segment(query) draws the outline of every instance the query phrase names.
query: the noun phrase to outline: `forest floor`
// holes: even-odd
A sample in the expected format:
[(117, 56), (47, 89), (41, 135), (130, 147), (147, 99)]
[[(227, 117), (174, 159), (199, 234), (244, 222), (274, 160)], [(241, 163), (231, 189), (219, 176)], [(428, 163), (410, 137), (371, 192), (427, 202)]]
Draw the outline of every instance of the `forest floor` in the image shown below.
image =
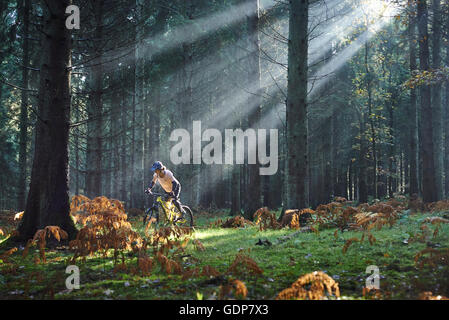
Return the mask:
[[(231, 276), (228, 269), (238, 253), (243, 253), (253, 259), (263, 271), (261, 275), (244, 274), (232, 277), (243, 281), (248, 291), (245, 299), (275, 299), (279, 292), (289, 287), (302, 275), (316, 271), (322, 271), (338, 282), (342, 299), (418, 299), (423, 292), (430, 291), (435, 295), (449, 296), (449, 270), (447, 250), (449, 246), (449, 224), (441, 224), (437, 235), (425, 237), (419, 241), (412, 241), (413, 237), (423, 232), (422, 223), (429, 217), (447, 217), (448, 212), (414, 213), (405, 209), (393, 227), (385, 226), (380, 230), (373, 230), (372, 234), (377, 240), (371, 244), (368, 240), (355, 242), (343, 250), (349, 239), (361, 237), (362, 231), (341, 231), (333, 227), (315, 232), (285, 228), (276, 230), (259, 230), (259, 226), (248, 226), (241, 228), (223, 228), (212, 224), (219, 218), (224, 219), (229, 218), (227, 213), (222, 211), (196, 213), (196, 227), (191, 240), (184, 249), (182, 257), (183, 266), (199, 267), (210, 266), (219, 271), (219, 276), (196, 276), (183, 280), (181, 275), (165, 273), (159, 266), (154, 267), (148, 276), (114, 268), (114, 260), (111, 253), (107, 258), (97, 254), (83, 262), (76, 262), (80, 270), (80, 289), (68, 290), (65, 284), (68, 261), (74, 254), (65, 247), (45, 251), (46, 263), (35, 262), (40, 250), (32, 246), (27, 257), (22, 257), (23, 247), (19, 247), (17, 251), (0, 262), (0, 299), (219, 299), (220, 289)], [(364, 296), (363, 291), (368, 275), (366, 268), (371, 265), (379, 267), (380, 287), (376, 296)], [(426, 249), (445, 253), (420, 267), (415, 261), (416, 253)], [(140, 218), (130, 218), (133, 228), (143, 235), (144, 229)], [(124, 256), (127, 264), (136, 264), (136, 258), (128, 254)], [(193, 240), (199, 240), (204, 248), (198, 249)], [(6, 239), (6, 235), (0, 235), (0, 243)], [(0, 228), (9, 227), (0, 224)]]

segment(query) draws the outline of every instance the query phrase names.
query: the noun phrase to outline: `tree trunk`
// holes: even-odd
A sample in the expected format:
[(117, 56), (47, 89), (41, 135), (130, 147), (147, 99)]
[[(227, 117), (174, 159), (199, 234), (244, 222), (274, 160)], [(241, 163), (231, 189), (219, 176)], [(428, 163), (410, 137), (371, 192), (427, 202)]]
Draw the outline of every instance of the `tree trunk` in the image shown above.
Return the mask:
[(348, 200), (352, 201), (354, 199), (353, 188), (353, 176), (352, 161), (349, 162), (348, 171)]
[[(421, 151), (423, 164), (422, 183), (423, 201), (427, 203), (437, 201), (437, 192), (435, 172), (433, 128), (433, 120), (431, 101), (431, 90), (430, 85), (424, 84), (420, 87), (421, 95), (421, 107), (422, 129), (420, 132), (420, 138), (422, 143), (422, 147)], [(428, 25), (427, 27), (428, 18), (427, 0), (422, 0), (417, 3), (418, 11), (417, 17), (418, 21), (419, 39), (419, 46), (420, 68), (421, 71), (430, 71), (429, 60)]]
[(366, 142), (364, 137), (365, 133), (365, 120), (364, 114), (361, 114), (359, 119), (360, 131), (360, 151), (359, 156), (358, 181), (359, 179), (358, 186), (358, 199), (361, 204), (367, 202), (368, 198), (366, 179), (366, 174), (367, 162), (366, 158), (367, 152)]
[(331, 116), (325, 119), (324, 120), (323, 146), (323, 171), (324, 171), (320, 180), (322, 184), (323, 189), (323, 193), (320, 199), (320, 203), (327, 203), (333, 193), (332, 176), (332, 171), (334, 142), (332, 128), (334, 113), (332, 113)]
[(388, 177), (387, 181), (388, 189), (388, 195), (389, 197), (393, 197), (394, 189), (393, 166), (395, 158), (394, 149), (394, 123), (393, 102), (393, 98), (392, 101), (388, 102), (389, 125), (390, 136), (388, 158)]
[(88, 107), (89, 122), (88, 126), (87, 155), (86, 168), (87, 173), (86, 180), (86, 192), (88, 197), (93, 198), (101, 195), (102, 175), (102, 147), (103, 121), (102, 117), (103, 107), (103, 83), (102, 48), (100, 41), (102, 37), (103, 29), (102, 25), (103, 21), (103, 12), (104, 0), (98, 0), (93, 3), (95, 20), (95, 33), (94, 54), (95, 58), (92, 64), (91, 72), (92, 90)]
[[(432, 85), (432, 99), (431, 97), (432, 104), (433, 126), (434, 148), (435, 169), (435, 173), (437, 193), (437, 200), (441, 200), (444, 192), (443, 187), (443, 146), (442, 117), (442, 85), (440, 81)], [(432, 26), (433, 31), (432, 38), (432, 66), (435, 70), (441, 67), (441, 41), (442, 37), (441, 28), (442, 21), (441, 16), (441, 9), (440, 0), (432, 0), (433, 21)]]
[[(445, 170), (445, 197), (448, 198), (449, 196), (449, 125), (448, 127), (449, 119), (449, 81), (446, 81), (445, 86), (445, 119), (444, 132), (445, 138), (444, 136), (445, 152), (444, 162)], [(446, 24), (446, 40), (449, 40), (449, 22), (447, 19)], [(446, 65), (449, 65), (449, 49), (446, 49)]]
[(231, 182), (231, 209), (230, 214), (233, 215), (239, 215), (241, 210), (240, 203), (240, 169), (241, 165), (238, 165), (234, 164), (231, 169), (232, 173)]
[(333, 112), (330, 119), (330, 129), (329, 127), (330, 135), (330, 146), (329, 150), (330, 154), (330, 173), (329, 178), (331, 185), (329, 196), (330, 200), (336, 195), (337, 189), (337, 177), (338, 173), (337, 166), (337, 140), (335, 136), (337, 129), (337, 113)]
[(145, 49), (143, 41), (144, 33), (144, 18), (142, 13), (143, 11), (144, 1), (140, 0), (136, 0), (136, 11), (138, 24), (136, 28), (135, 66), (135, 109), (133, 127), (134, 133), (134, 171), (133, 180), (134, 180), (132, 192), (133, 202), (133, 207), (143, 208), (143, 191), (145, 187), (144, 174), (143, 147), (144, 149), (144, 124), (143, 120), (144, 98), (145, 100), (143, 87), (144, 81), (145, 60), (143, 53)]
[(307, 101), (308, 51), (308, 0), (290, 0), (288, 60), (288, 75), (287, 98), (286, 120), (287, 124), (287, 156), (288, 160), (287, 177), (287, 208), (301, 208), (308, 207), (309, 196), (308, 191), (308, 146), (307, 142), (308, 136)]
[(47, 226), (58, 226), (68, 232), (70, 238), (74, 237), (77, 231), (69, 215), (68, 154), (69, 121), (70, 113), (70, 77), (71, 55), (71, 39), (69, 31), (65, 26), (65, 9), (70, 4), (70, 0), (47, 0), (43, 6), (44, 14), (42, 45), (42, 59), (40, 69), (40, 80), (38, 106), (39, 119), (36, 124), (35, 154), (32, 168), (30, 188), (23, 220), (19, 227), (19, 239), (24, 241), (32, 238), (36, 231)]
[[(250, 105), (255, 104), (254, 109), (248, 116), (248, 126), (256, 131), (259, 126), (261, 102), (260, 87), (261, 80), (260, 61), (260, 49), (259, 26), (259, 0), (252, 0), (249, 12), (247, 18), (248, 29), (249, 73), (249, 82), (254, 88), (255, 94), (250, 97)], [(261, 207), (261, 181), (259, 171), (259, 165), (257, 164), (248, 164), (248, 188), (246, 194), (247, 201), (245, 214), (246, 218), (251, 220), (255, 211)], [(256, 152), (255, 146), (248, 146), (254, 148), (251, 152)]]
[[(111, 116), (111, 121), (112, 133), (110, 139), (112, 162), (112, 170), (111, 174), (112, 182), (111, 194), (114, 199), (119, 199), (119, 166), (120, 162), (119, 153), (120, 149), (118, 132), (120, 131), (118, 123), (119, 119), (120, 105), (120, 91), (116, 90), (113, 94), (113, 98), (111, 102), (112, 113)], [(120, 77), (120, 71), (114, 73), (115, 78), (114, 85), (119, 83)], [(121, 135), (125, 134), (122, 131)]]
[(127, 157), (128, 153), (127, 150), (128, 138), (127, 140), (128, 117), (128, 113), (126, 100), (125, 95), (125, 90), (121, 90), (121, 130), (122, 132), (120, 140), (120, 162), (121, 170), (120, 193), (121, 201), (124, 201), (127, 208), (131, 208), (130, 207), (128, 196), (127, 173), (127, 166), (128, 162)]
[(29, 43), (28, 39), (29, 35), (29, 28), (30, 0), (24, 0), (22, 6), (23, 29), (22, 34), (23, 43), (22, 41), (23, 58), (22, 62), (23, 66), (22, 71), (22, 88), (25, 88), (21, 92), (20, 124), (19, 149), (19, 168), (18, 191), (18, 210), (24, 210), (25, 203), (27, 164), (27, 149), (28, 109), (28, 66), (30, 61), (29, 56)]
[(373, 171), (372, 175), (374, 192), (374, 196), (377, 200), (378, 196), (377, 170), (378, 163), (377, 162), (377, 156), (376, 139), (374, 121), (372, 107), (372, 83), (371, 74), (368, 63), (368, 55), (369, 43), (368, 40), (365, 44), (365, 66), (367, 81), (368, 103), (368, 117), (370, 126), (372, 146), (373, 162)]
[[(416, 194), (417, 195), (419, 194), (418, 177), (418, 149), (417, 151), (418, 144), (417, 129), (418, 125), (417, 120), (417, 94), (415, 88), (410, 88), (410, 99), (409, 112), (410, 120), (409, 127), (410, 131), (409, 138), (409, 144), (410, 156), (409, 154), (410, 170), (409, 182), (410, 188), (410, 195)], [(416, 28), (416, 22), (414, 17), (410, 17), (409, 24), (409, 39), (410, 61), (410, 72), (417, 70), (416, 53), (416, 46), (415, 42), (416, 38), (415, 32)]]
[[(80, 183), (79, 179), (80, 175), (80, 147), (79, 138), (80, 132), (79, 128), (75, 128), (74, 146), (75, 160), (75, 171), (74, 175), (75, 179), (75, 187), (74, 194), (78, 196), (80, 188)], [(79, 122), (80, 120), (79, 116), (80, 114), (79, 106), (78, 106), (75, 111), (75, 123)]]

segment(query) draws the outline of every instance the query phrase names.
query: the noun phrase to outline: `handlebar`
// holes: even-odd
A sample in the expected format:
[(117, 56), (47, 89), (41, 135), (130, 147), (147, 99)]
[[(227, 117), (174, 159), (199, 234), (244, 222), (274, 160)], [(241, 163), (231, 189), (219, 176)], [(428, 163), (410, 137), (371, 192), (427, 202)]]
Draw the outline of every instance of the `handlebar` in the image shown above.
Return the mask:
[(147, 193), (148, 195), (161, 196), (168, 196), (168, 195), (160, 193), (150, 192), (152, 193)]
[(165, 199), (167, 199), (171, 197), (167, 194), (157, 193), (153, 192), (149, 191), (151, 192), (144, 192), (150, 196), (160, 196), (164, 198)]

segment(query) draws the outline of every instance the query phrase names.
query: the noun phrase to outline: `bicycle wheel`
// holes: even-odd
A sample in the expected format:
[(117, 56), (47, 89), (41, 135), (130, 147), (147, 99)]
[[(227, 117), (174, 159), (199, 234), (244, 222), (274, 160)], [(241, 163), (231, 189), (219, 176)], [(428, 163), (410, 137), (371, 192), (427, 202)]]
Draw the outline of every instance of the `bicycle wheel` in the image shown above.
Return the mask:
[(152, 218), (154, 218), (156, 219), (155, 223), (156, 225), (159, 221), (159, 216), (157, 208), (152, 207), (147, 210), (144, 216), (143, 223), (144, 227), (148, 221), (149, 222)]
[(176, 224), (182, 226), (193, 227), (194, 225), (194, 221), (193, 214), (191, 210), (188, 206), (184, 205), (181, 206), (181, 207), (184, 211), (184, 216), (180, 219), (176, 221)]

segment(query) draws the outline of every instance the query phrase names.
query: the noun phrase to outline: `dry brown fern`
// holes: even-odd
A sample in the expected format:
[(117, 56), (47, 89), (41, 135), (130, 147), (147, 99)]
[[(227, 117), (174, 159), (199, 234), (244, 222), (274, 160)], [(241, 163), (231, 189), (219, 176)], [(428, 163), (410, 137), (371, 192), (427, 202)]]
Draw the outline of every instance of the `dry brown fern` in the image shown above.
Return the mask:
[(442, 200), (440, 201), (431, 203), (427, 205), (427, 210), (433, 213), (435, 212), (439, 212), (448, 211), (449, 209), (449, 200)]
[(161, 270), (168, 274), (174, 273), (177, 274), (181, 274), (187, 278), (193, 276), (193, 272), (190, 276), (188, 270), (184, 270), (179, 260), (180, 260), (179, 256), (185, 249), (190, 240), (190, 236), (192, 232), (192, 229), (187, 227), (181, 227), (174, 225), (170, 225), (170, 226), (158, 229), (153, 232), (152, 240), (151, 244), (153, 248), (153, 254), (155, 257), (155, 261), (161, 266)]
[[(363, 241), (367, 239), (371, 245), (377, 240), (372, 233), (373, 228), (379, 230), (386, 225), (393, 226), (399, 218), (400, 212), (404, 207), (404, 201), (401, 202), (395, 199), (391, 199), (386, 202), (377, 201), (373, 206), (365, 203), (360, 204), (357, 208), (349, 206), (345, 206), (341, 203), (334, 202), (326, 205), (321, 205), (316, 208), (316, 217), (315, 221), (320, 225), (332, 225), (342, 229), (346, 229), (362, 231), (363, 233), (361, 238), (352, 238), (346, 241), (342, 251), (346, 253), (350, 245), (357, 241)], [(338, 235), (337, 230), (333, 235), (337, 239)]]
[(424, 222), (420, 227), (420, 231), (416, 232), (413, 236), (408, 239), (408, 241), (409, 243), (414, 242), (423, 242), (423, 243), (427, 241), (430, 235), (430, 230), (428, 226)]
[(395, 197), (390, 199), (385, 202), (385, 204), (389, 205), (395, 209), (396, 210), (402, 210), (400, 211), (407, 209), (407, 203), (408, 199), (404, 196), (397, 196)]
[(260, 275), (264, 272), (263, 271), (252, 258), (248, 256), (241, 252), (236, 255), (236, 256), (234, 260), (228, 269), (227, 272), (233, 274), (238, 275), (245, 274)]
[(332, 202), (328, 204), (322, 204), (317, 207), (315, 211), (315, 215), (314, 224), (315, 224), (321, 227), (341, 227), (344, 223), (341, 221), (343, 217), (343, 212), (345, 208), (344, 203), (338, 202)]
[(244, 299), (247, 297), (248, 291), (246, 285), (241, 281), (237, 279), (230, 279), (228, 282), (220, 286), (219, 295), (219, 300), (223, 300), (229, 297), (233, 297), (237, 299)]
[(161, 267), (161, 271), (162, 271), (168, 274), (183, 274), (183, 271), (181, 266), (178, 262), (174, 260), (169, 258), (160, 252), (158, 252), (156, 256), (156, 259), (158, 263), (159, 263)]
[(195, 276), (199, 276), (200, 275), (200, 271), (198, 267), (197, 268), (185, 269), (182, 275), (182, 280), (184, 281), (191, 278)]
[(429, 223), (434, 224), (449, 223), (449, 219), (442, 218), (442, 217), (435, 216), (433, 217), (428, 217), (423, 221)]
[(221, 226), (223, 228), (243, 228), (247, 226), (248, 225), (254, 225), (254, 223), (246, 219), (241, 216), (235, 216), (235, 217), (227, 219)]
[(300, 210), (294, 209), (292, 209), (286, 210), (283, 217), (282, 218), (281, 223), (281, 227), (288, 227), (294, 229), (298, 229), (310, 219), (315, 212), (315, 211), (308, 208)]
[(347, 202), (347, 199), (343, 197), (338, 197), (338, 196), (334, 198), (335, 203), (336, 202), (338, 202), (342, 203)]
[(433, 295), (433, 293), (429, 291), (425, 292), (422, 292), (419, 296), (419, 300), (449, 300), (449, 298), (444, 296), (438, 295), (437, 296)]
[(10, 256), (16, 252), (17, 252), (18, 249), (15, 247), (6, 251), (0, 255), (0, 260), (4, 262), (2, 263), (8, 263), (9, 259)]
[(233, 282), (235, 292), (234, 290), (234, 292), (235, 296), (241, 299), (246, 298), (248, 291), (245, 284), (241, 281), (237, 279), (236, 278)]
[(326, 297), (326, 291), (329, 296), (339, 297), (340, 293), (338, 283), (333, 280), (330, 276), (321, 271), (316, 271), (311, 273), (301, 276), (297, 281), (293, 283), (291, 287), (284, 290), (280, 292), (276, 298), (276, 300), (286, 300), (299, 299), (320, 300)]
[(379, 300), (384, 299), (384, 297), (383, 292), (379, 289), (371, 288), (367, 287), (363, 287), (362, 292), (363, 297), (367, 298), (365, 299), (375, 300)]
[(204, 246), (201, 241), (200, 241), (197, 239), (196, 238), (193, 242), (196, 250), (200, 251), (204, 251), (206, 250)]
[(438, 217), (427, 217), (424, 221), (424, 223), (429, 223), (435, 226), (435, 228), (433, 232), (433, 238), (434, 238), (438, 235), (440, 228), (441, 224), (444, 224), (449, 223), (449, 220), (444, 218)]
[(432, 231), (429, 227), (429, 223), (430, 224), (434, 226), (433, 233), (433, 238), (434, 238), (438, 235), (441, 225), (442, 224), (449, 223), (449, 220), (447, 219), (436, 216), (432, 216), (434, 217), (427, 217), (422, 223), (420, 227), (420, 231), (414, 234), (409, 240), (409, 242), (417, 241), (420, 242), (426, 242), (429, 238)]
[(35, 262), (41, 262), (46, 263), (45, 247), (47, 243), (45, 238), (50, 238), (52, 235), (59, 243), (61, 239), (68, 239), (68, 235), (66, 231), (57, 226), (46, 226), (45, 228), (37, 230), (33, 237), (33, 239), (29, 239), (21, 256), (26, 257), (28, 254), (30, 246), (38, 245), (40, 258), (38, 259), (35, 258)]
[(221, 274), (218, 270), (213, 267), (209, 265), (207, 265), (203, 267), (201, 274), (201, 276), (212, 277), (216, 277), (220, 275)]
[(174, 225), (170, 225), (170, 226), (158, 229), (153, 232), (152, 239), (153, 252), (155, 253), (160, 252), (166, 254), (170, 250), (174, 248), (178, 248), (178, 252), (182, 252), (185, 248), (190, 239), (190, 238), (184, 236), (190, 236), (192, 233), (192, 229), (187, 227), (181, 227)]
[(97, 197), (91, 200), (84, 196), (73, 196), (71, 204), (71, 210), (72, 214), (78, 214), (77, 222), (84, 226), (78, 232), (75, 240), (69, 242), (70, 249), (75, 252), (71, 262), (75, 262), (80, 257), (84, 259), (88, 256), (98, 252), (106, 257), (109, 251), (113, 249), (114, 255), (114, 262), (116, 262), (119, 253), (125, 250), (132, 250), (136, 247), (142, 247), (144, 242), (138, 233), (133, 230), (131, 224), (127, 221), (127, 217), (123, 205), (120, 201), (103, 197)]
[(349, 239), (346, 241), (344, 246), (343, 247), (342, 252), (345, 253), (346, 253), (349, 247), (355, 242), (361, 241), (359, 239), (354, 237), (354, 238)]
[(418, 195), (417, 194), (413, 194), (410, 198), (407, 207), (408, 210), (409, 208), (412, 212), (416, 213), (417, 212), (422, 212), (426, 210), (426, 207), (422, 199), (418, 197)]
[(221, 220), (220, 218), (216, 220), (211, 222), (208, 224), (208, 228), (220, 228), (223, 224), (222, 218)]
[(261, 231), (269, 229), (279, 229), (280, 225), (277, 220), (275, 214), (270, 212), (265, 206), (264, 208), (260, 208), (254, 213), (253, 217), (256, 225), (259, 225), (259, 230)]
[(428, 247), (416, 253), (414, 258), (415, 264), (421, 269), (427, 266), (432, 268), (436, 268), (438, 266), (447, 266), (449, 259), (449, 248), (436, 249)]

